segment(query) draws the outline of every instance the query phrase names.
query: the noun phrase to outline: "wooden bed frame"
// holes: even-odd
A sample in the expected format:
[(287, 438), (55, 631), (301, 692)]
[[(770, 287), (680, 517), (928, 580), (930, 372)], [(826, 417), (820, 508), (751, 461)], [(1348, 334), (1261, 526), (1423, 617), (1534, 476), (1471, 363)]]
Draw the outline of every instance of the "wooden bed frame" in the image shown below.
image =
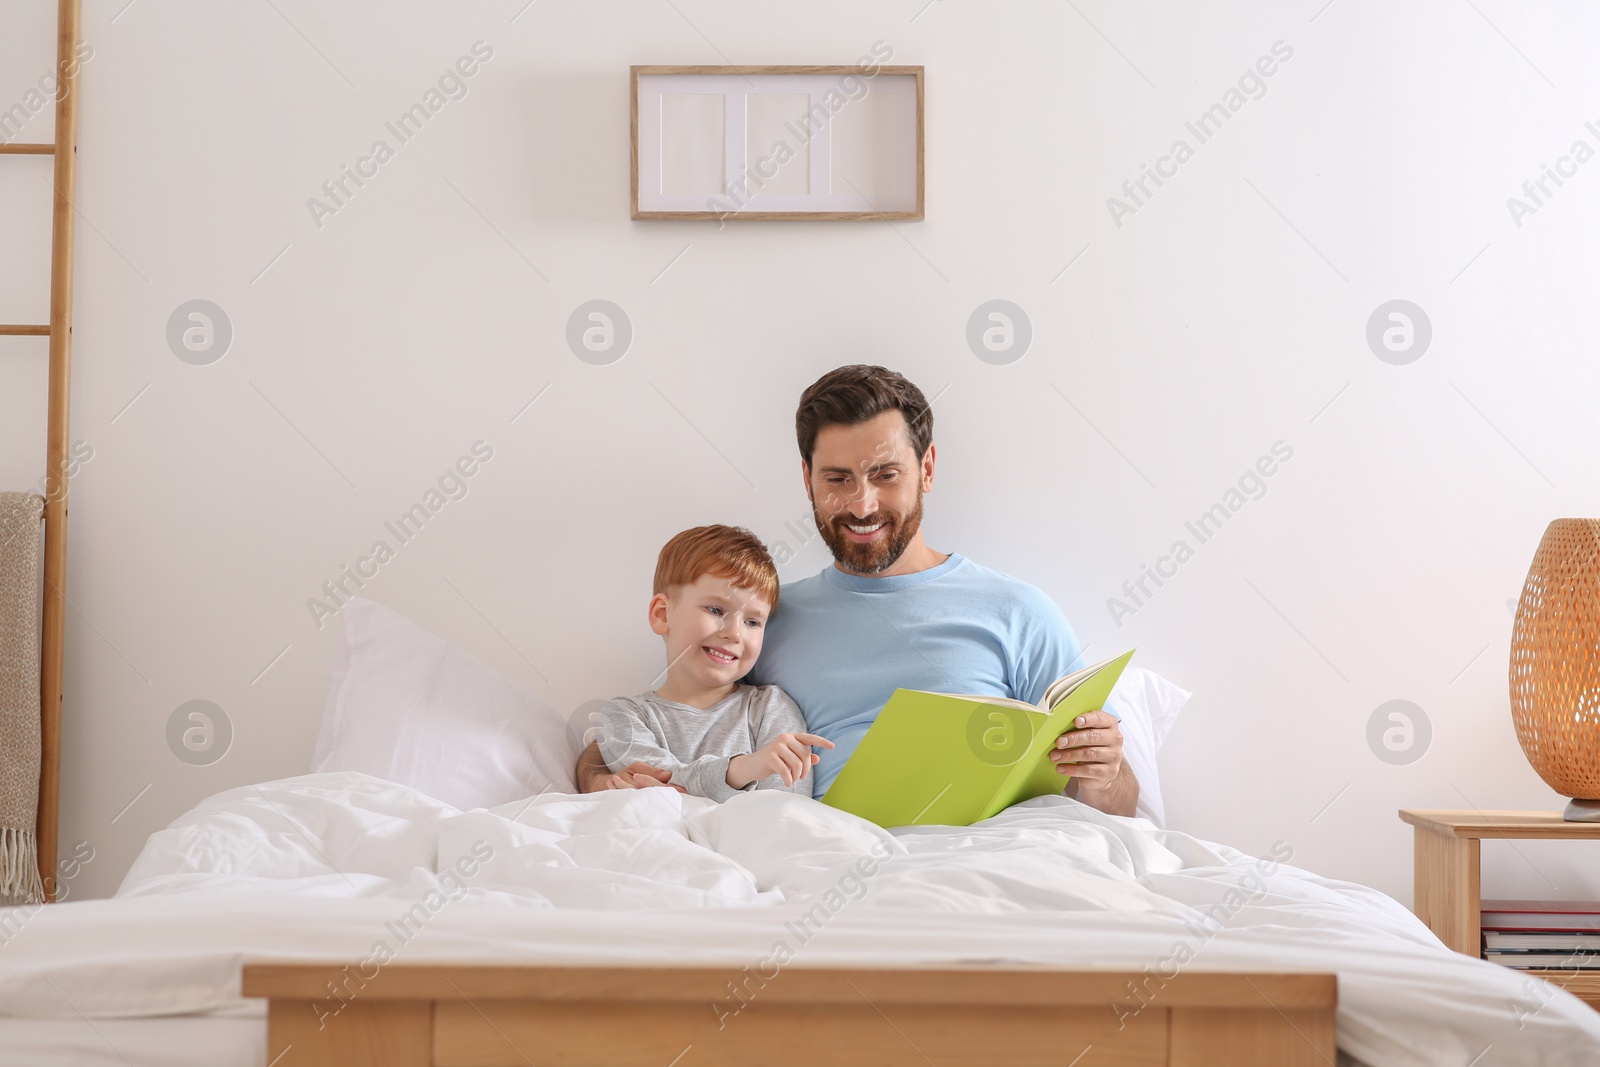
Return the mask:
[(476, 964), (389, 964), (363, 983), (345, 963), (254, 963), (243, 967), (243, 994), (269, 999), (267, 1064), (275, 1067), (732, 1067), (789, 1060), (810, 1065), (906, 1064), (963, 1067), (1099, 1067), (1326, 1067), (1336, 1062), (1334, 1026), (1338, 982), (1333, 974), (1181, 972), (1169, 980), (1147, 972), (1072, 971), (974, 966), (949, 968), (786, 968), (769, 979), (727, 967), (512, 966)]

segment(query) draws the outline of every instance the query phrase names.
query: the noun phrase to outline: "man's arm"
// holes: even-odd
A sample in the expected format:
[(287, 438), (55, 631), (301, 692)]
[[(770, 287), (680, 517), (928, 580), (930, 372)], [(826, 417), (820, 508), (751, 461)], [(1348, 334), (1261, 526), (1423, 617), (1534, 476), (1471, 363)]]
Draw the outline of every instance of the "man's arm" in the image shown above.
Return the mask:
[[(1076, 728), (1062, 735), (1050, 756), (1070, 778), (1064, 793), (1110, 815), (1135, 815), (1139, 788), (1133, 772), (1122, 760), (1123, 737), (1117, 717), (1101, 709), (1078, 716)], [(1013, 695), (1037, 704), (1055, 680), (1084, 665), (1081, 647), (1072, 628), (1057, 604), (1036, 587), (1026, 586), (1018, 599), (1023, 627), (1010, 654)]]
[(574, 777), (580, 793), (593, 792), (605, 788), (605, 781), (612, 773), (601, 757), (598, 744), (592, 742), (580, 754), (575, 769)]
[(1117, 718), (1108, 713), (1096, 710), (1077, 717), (1074, 729), (1062, 735), (1049, 755), (1061, 771), (1072, 775), (1064, 794), (1106, 813), (1121, 816), (1135, 816), (1139, 792), (1139, 784), (1131, 768), (1123, 759), (1123, 738)]

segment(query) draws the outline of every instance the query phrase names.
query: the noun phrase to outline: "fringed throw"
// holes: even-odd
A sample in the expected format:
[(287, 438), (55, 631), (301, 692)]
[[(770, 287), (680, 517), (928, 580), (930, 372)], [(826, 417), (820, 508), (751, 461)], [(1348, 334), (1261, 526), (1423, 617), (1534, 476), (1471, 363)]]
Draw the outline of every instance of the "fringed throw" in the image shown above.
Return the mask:
[(34, 493), (0, 492), (0, 904), (38, 904), (44, 902), (44, 890), (37, 866), (36, 820), (40, 771), (40, 568), (43, 498)]
[(7, 827), (0, 829), (0, 902), (8, 905), (44, 903), (44, 889), (39, 872), (36, 834), (33, 829), (23, 830)]

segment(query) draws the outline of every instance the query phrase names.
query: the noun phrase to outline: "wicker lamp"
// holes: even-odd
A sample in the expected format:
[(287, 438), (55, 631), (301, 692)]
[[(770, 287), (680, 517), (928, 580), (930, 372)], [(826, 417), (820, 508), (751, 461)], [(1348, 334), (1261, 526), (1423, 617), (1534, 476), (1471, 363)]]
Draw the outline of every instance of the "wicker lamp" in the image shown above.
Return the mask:
[(1600, 822), (1600, 519), (1557, 519), (1549, 525), (1536, 552), (1522, 592), (1514, 624), (1510, 658), (1510, 700), (1516, 732), (1528, 762), (1548, 785), (1571, 800), (1563, 817), (1568, 821)]

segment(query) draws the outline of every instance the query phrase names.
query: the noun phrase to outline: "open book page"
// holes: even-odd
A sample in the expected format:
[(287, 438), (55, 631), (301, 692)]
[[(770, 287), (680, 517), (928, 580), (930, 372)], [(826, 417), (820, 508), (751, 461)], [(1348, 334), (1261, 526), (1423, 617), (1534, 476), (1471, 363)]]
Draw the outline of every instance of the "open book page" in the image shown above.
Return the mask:
[(955, 699), (993, 706), (1006, 707), (1037, 713), (1045, 712), (1045, 708), (1012, 698), (989, 695), (969, 694), (954, 694), (938, 693), (932, 695), (947, 696)]
[(1120, 657), (1114, 656), (1082, 668), (1063, 677), (1052, 683), (1039, 703), (1038, 710), (1051, 711), (1063, 700), (1088, 679)]
[(991, 695), (971, 694), (940, 694), (975, 702), (1047, 714), (1088, 679), (1120, 657), (1112, 657), (1084, 667), (1051, 683), (1044, 696), (1037, 705), (1016, 699)]

